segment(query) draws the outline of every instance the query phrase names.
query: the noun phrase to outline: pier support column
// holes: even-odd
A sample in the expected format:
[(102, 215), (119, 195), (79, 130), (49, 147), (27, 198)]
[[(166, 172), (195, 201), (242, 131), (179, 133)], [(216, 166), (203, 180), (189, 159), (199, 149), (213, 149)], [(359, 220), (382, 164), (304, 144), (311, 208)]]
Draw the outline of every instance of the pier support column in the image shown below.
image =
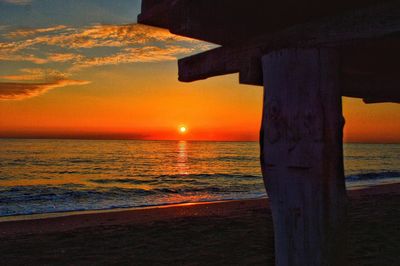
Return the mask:
[(275, 250), (276, 266), (302, 266), (343, 265), (341, 247), (343, 247), (343, 230), (345, 214), (346, 193), (344, 179), (342, 142), (342, 131), (344, 122), (342, 115), (340, 73), (340, 59), (335, 50), (327, 49), (286, 49), (263, 56), (264, 104), (262, 124), (260, 137), (262, 170), (265, 184), (271, 205), (275, 235)]

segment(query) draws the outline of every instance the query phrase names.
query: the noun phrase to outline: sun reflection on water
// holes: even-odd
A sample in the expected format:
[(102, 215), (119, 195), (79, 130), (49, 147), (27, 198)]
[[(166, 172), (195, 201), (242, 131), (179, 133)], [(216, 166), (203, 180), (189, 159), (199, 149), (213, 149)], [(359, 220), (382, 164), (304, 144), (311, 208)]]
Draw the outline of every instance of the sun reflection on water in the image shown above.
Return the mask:
[(177, 156), (176, 165), (177, 171), (179, 175), (187, 175), (189, 174), (189, 170), (190, 168), (188, 162), (188, 145), (187, 141), (179, 141), (177, 144)]

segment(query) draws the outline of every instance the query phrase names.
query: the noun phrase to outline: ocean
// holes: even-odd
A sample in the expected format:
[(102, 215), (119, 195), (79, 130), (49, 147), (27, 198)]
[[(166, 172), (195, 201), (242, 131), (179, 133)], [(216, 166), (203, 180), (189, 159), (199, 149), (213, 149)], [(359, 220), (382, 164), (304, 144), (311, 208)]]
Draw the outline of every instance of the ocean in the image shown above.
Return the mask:
[[(166, 204), (258, 198), (267, 196), (265, 192), (259, 164), (259, 147), (257, 142), (211, 142), (177, 141), (89, 140), (41, 140), (1, 139), (0, 144), (0, 216), (7, 216), (37, 214), (72, 211), (101, 210), (166, 205)], [(345, 172), (347, 189), (354, 189), (382, 184), (400, 182), (400, 144), (345, 144)]]

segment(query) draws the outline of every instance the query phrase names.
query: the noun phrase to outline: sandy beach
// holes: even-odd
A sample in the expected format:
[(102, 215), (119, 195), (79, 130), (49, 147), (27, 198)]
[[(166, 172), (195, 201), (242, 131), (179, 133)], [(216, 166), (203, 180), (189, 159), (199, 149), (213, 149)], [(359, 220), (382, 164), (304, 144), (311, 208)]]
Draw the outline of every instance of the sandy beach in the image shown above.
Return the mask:
[[(102, 265), (117, 264), (146, 265), (273, 265), (273, 235), (272, 220), (267, 199), (177, 205), (131, 210), (120, 210), (109, 212), (65, 213), (58, 217), (50, 217), (46, 218), (33, 216), (19, 217), (19, 221), (0, 221), (0, 247), (3, 265), (39, 265), (54, 264), (69, 265), (98, 264)], [(349, 191), (348, 225), (347, 232), (348, 239), (346, 245), (348, 265), (399, 265), (400, 255), (400, 183), (367, 188), (360, 190)]]

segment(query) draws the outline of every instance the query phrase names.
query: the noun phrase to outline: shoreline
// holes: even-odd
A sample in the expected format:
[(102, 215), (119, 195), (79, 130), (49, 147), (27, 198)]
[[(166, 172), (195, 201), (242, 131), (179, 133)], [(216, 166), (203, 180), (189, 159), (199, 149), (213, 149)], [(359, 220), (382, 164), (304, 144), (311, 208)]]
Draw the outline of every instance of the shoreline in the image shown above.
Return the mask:
[[(193, 202), (169, 203), (161, 205), (153, 205), (132, 207), (110, 208), (101, 209), (85, 210), (76, 210), (53, 212), (26, 214), (11, 215), (5, 216), (0, 216), (0, 224), (6, 222), (11, 222), (42, 219), (55, 218), (65, 217), (79, 215), (99, 214), (104, 213), (109, 213), (131, 211), (156, 209), (174, 207), (179, 207), (191, 205), (198, 205), (220, 203), (241, 201), (268, 200), (268, 196), (261, 196), (263, 197), (252, 198), (236, 199), (216, 200)], [(398, 185), (400, 191), (400, 181), (398, 182), (392, 182), (373, 185), (367, 185), (351, 186), (346, 189), (348, 195), (352, 194), (356, 195), (360, 192), (354, 192), (357, 191), (370, 191), (372, 188), (379, 187), (381, 188), (389, 186), (394, 186)]]
[(161, 205), (153, 205), (133, 207), (110, 208), (106, 209), (80, 210), (42, 213), (27, 214), (4, 216), (0, 216), (0, 224), (6, 222), (14, 222), (32, 220), (36, 220), (52, 218), (56, 218), (73, 216), (82, 215), (101, 214), (106, 213), (113, 213), (137, 211), (168, 208), (182, 207), (194, 205), (198, 205), (215, 204), (233, 202), (249, 201), (266, 200), (269, 198), (267, 197), (261, 197), (257, 198), (235, 199), (220, 200), (210, 201), (188, 202), (176, 203), (169, 203)]
[[(166, 205), (135, 208), (101, 210), (81, 211), (14, 216), (4, 217), (0, 217), (0, 237), (21, 235), (26, 234), (39, 234), (70, 231), (83, 228), (101, 226), (108, 226), (130, 224), (146, 224), (161, 221), (167, 221), (191, 217), (226, 217), (239, 216), (248, 211), (255, 211), (263, 209), (269, 209), (268, 198), (260, 198), (258, 199), (231, 200), (204, 202), (173, 204)], [(350, 200), (361, 198), (367, 196), (394, 194), (400, 194), (400, 183), (386, 184), (348, 190), (347, 193)]]
[(210, 202), (175, 204), (160, 206), (129, 209), (125, 210), (95, 211), (91, 211), (87, 213), (78, 212), (74, 213), (67, 213), (61, 216), (40, 218), (36, 219), (27, 219), (7, 221), (0, 222), (0, 237), (30, 234), (40, 234), (47, 233), (62, 232), (90, 227), (135, 224), (146, 224), (161, 221), (167, 221), (190, 217), (204, 217), (211, 216), (215, 217), (234, 216), (238, 215), (250, 209), (261, 209), (268, 208), (268, 201), (266, 197), (262, 199), (237, 200)]

